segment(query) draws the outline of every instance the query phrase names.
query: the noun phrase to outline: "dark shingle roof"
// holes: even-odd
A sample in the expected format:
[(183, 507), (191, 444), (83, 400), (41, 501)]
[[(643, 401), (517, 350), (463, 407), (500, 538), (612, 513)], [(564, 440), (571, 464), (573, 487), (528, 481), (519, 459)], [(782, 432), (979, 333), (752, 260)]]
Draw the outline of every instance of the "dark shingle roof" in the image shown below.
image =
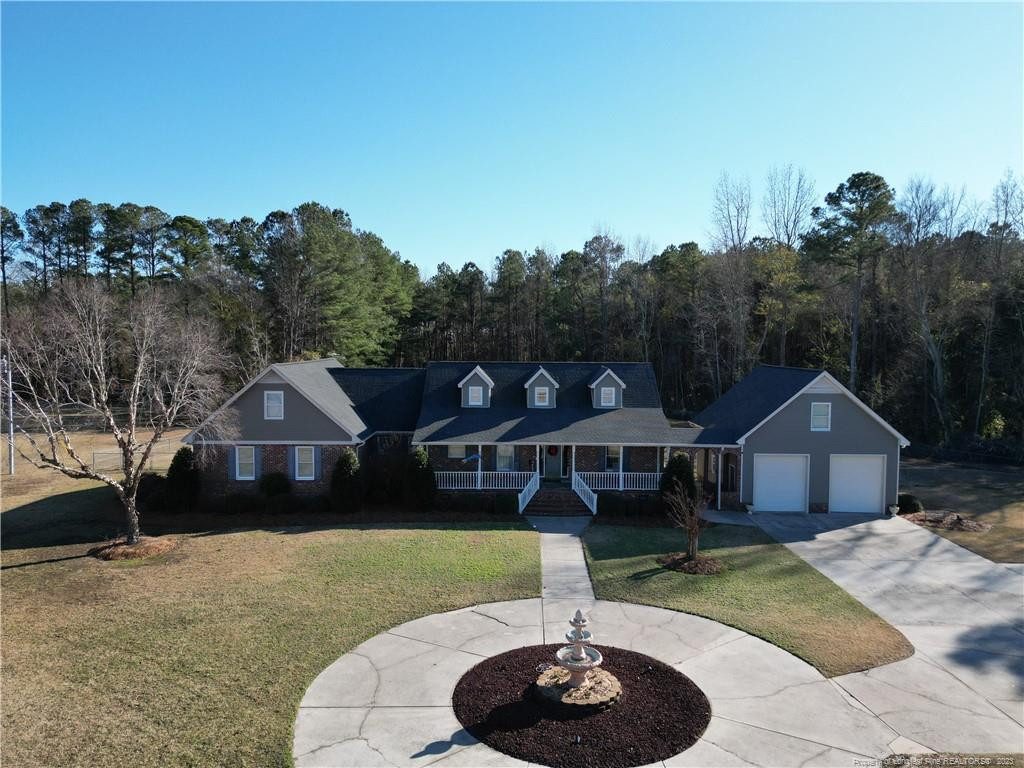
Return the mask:
[[(648, 363), (572, 363), (440, 362), (427, 365), (420, 415), (413, 440), (417, 442), (459, 442), (468, 443), (535, 442), (590, 444), (666, 444), (671, 440), (668, 422), (663, 413), (653, 370)], [(489, 408), (462, 408), (458, 383), (478, 365), (495, 381)], [(623, 409), (593, 408), (589, 385), (607, 367), (625, 383)], [(525, 384), (541, 364), (559, 384), (555, 409), (527, 408)]]
[(374, 432), (412, 432), (415, 428), (420, 409), (425, 370), (421, 368), (350, 368), (336, 367), (329, 370), (332, 376), (349, 400), (366, 427), (358, 437), (365, 437)]
[(694, 441), (698, 444), (732, 444), (824, 372), (819, 369), (810, 369), (760, 365), (707, 408), (692, 419), (703, 428)]

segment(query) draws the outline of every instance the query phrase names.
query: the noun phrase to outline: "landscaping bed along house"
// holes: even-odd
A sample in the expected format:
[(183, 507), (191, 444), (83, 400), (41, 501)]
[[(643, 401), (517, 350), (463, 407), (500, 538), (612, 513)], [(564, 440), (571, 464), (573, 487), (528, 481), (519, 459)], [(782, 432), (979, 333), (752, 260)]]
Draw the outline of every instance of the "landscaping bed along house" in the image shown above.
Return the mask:
[(911, 656), (914, 648), (902, 634), (824, 576), (757, 527), (713, 524), (700, 535), (700, 554), (715, 559), (721, 566), (720, 572), (708, 575), (683, 573), (666, 567), (657, 560), (685, 548), (687, 538), (678, 528), (618, 525), (591, 525), (583, 534), (587, 562), (597, 598), (651, 605), (703, 616), (735, 627), (762, 638), (802, 658), (828, 677), (864, 670)]

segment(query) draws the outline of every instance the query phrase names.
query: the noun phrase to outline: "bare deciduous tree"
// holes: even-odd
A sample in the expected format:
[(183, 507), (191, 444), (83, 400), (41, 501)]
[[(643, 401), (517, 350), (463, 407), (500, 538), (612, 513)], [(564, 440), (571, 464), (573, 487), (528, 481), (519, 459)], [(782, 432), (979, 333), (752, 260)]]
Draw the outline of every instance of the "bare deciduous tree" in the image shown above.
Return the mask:
[(687, 536), (687, 555), (690, 560), (696, 559), (699, 548), (699, 539), (701, 531), (707, 526), (703, 516), (706, 506), (705, 502), (688, 495), (680, 480), (676, 479), (673, 483), (670, 491), (663, 496), (667, 516), (673, 525), (684, 531)]
[[(154, 289), (141, 290), (129, 302), (120, 302), (96, 284), (84, 281), (61, 289), (35, 308), (26, 307), (12, 317), (6, 346), (16, 379), (13, 395), (26, 420), (18, 427), (29, 447), (18, 452), (34, 466), (58, 471), (70, 477), (100, 481), (112, 487), (125, 509), (128, 544), (139, 540), (139, 519), (135, 495), (154, 446), (173, 425), (199, 422), (220, 400), (219, 380), (215, 374), (222, 362), (212, 333), (204, 323), (184, 318), (172, 308), (171, 297)], [(97, 470), (75, 447), (76, 434), (63, 421), (70, 412), (93, 414), (111, 432), (121, 455), (120, 474)]]
[(751, 196), (749, 180), (732, 180), (727, 173), (723, 172), (715, 186), (712, 214), (715, 230), (714, 234), (717, 246), (725, 251), (741, 249), (746, 243), (750, 216)]
[(765, 193), (762, 203), (762, 214), (765, 225), (772, 238), (789, 249), (795, 249), (802, 233), (806, 231), (810, 218), (810, 212), (814, 202), (815, 194), (813, 182), (803, 169), (795, 169), (792, 164), (781, 167), (772, 166), (767, 175)]

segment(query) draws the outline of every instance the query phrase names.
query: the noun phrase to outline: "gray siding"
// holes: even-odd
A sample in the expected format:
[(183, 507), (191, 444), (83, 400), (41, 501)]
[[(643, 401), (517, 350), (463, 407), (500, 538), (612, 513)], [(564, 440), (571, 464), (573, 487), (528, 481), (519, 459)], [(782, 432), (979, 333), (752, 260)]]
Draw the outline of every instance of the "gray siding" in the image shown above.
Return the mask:
[[(527, 404), (529, 408), (556, 408), (557, 390), (552, 382), (542, 374), (536, 378), (526, 390)], [(538, 406), (534, 405), (534, 392), (539, 387), (547, 387), (549, 391), (549, 404), (546, 406)]]
[[(258, 383), (245, 392), (227, 408), (233, 415), (237, 434), (226, 438), (239, 442), (252, 441), (350, 441), (352, 437), (290, 385), (284, 383), (276, 384), (266, 384)], [(269, 391), (284, 391), (284, 420), (264, 420), (263, 393)]]
[[(490, 407), (490, 391), (487, 382), (478, 374), (474, 373), (470, 378), (465, 381), (461, 388), (462, 407), (469, 408)], [(482, 386), (483, 406), (474, 406), (469, 404), (469, 390), (470, 386)]]
[[(843, 394), (802, 394), (748, 437), (743, 448), (741, 502), (753, 504), (753, 456), (757, 453), (810, 454), (809, 505), (827, 505), (829, 496), (829, 462), (831, 454), (884, 454), (886, 458), (885, 496), (887, 505), (896, 503), (898, 478), (899, 440)], [(810, 427), (811, 402), (831, 402), (831, 429), (827, 432), (811, 432)]]
[(623, 392), (622, 388), (612, 376), (607, 375), (596, 383), (592, 390), (592, 402), (594, 407), (608, 409), (608, 406), (601, 406), (600, 392), (602, 388), (610, 387), (615, 390), (615, 408), (619, 408), (623, 407)]

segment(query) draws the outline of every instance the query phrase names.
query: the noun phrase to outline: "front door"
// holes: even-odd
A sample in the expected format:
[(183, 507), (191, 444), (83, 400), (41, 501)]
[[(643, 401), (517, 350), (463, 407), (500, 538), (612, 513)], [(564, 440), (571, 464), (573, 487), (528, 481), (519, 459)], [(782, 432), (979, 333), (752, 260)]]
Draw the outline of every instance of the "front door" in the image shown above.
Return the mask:
[(545, 479), (561, 480), (562, 445), (549, 445), (543, 447), (544, 463), (544, 475)]

